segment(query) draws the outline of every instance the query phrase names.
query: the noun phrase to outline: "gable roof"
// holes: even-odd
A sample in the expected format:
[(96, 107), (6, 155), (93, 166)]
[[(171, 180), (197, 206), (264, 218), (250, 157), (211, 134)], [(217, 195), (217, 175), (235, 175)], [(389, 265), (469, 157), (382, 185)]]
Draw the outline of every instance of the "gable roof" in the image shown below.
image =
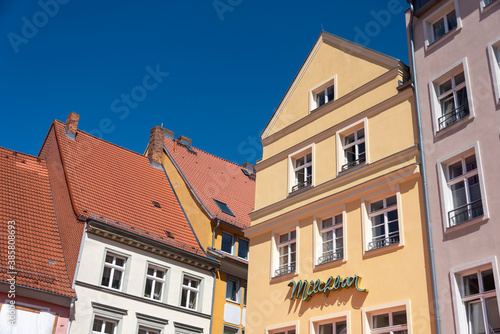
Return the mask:
[[(48, 171), (45, 160), (13, 151), (0, 147), (0, 225), (2, 229), (0, 236), (0, 244), (3, 254), (0, 264), (0, 281), (5, 282), (12, 276), (8, 272), (17, 272), (16, 279), (16, 285), (40, 290), (68, 297), (74, 297), (75, 293), (72, 289), (63, 255), (63, 251), (54, 210)], [(14, 227), (15, 265), (13, 271), (7, 261), (8, 237), (9, 225)]]
[(323, 31), (320, 35), (312, 49), (291, 84), (276, 110), (263, 131), (261, 135), (261, 139), (266, 138), (278, 119), (294, 91), (320, 47), (324, 43), (328, 43), (348, 53), (356, 55), (361, 55), (373, 61), (384, 65), (390, 68), (396, 67), (401, 62), (397, 59), (389, 56), (339, 37)]
[[(177, 143), (175, 139), (164, 137), (164, 147), (167, 153), (186, 182), (204, 207), (211, 218), (218, 218), (227, 223), (243, 229), (250, 226), (250, 219), (249, 214), (253, 209), (254, 205), (255, 187), (255, 178), (245, 175), (241, 166), (191, 146), (188, 147)], [(225, 203), (235, 216), (229, 215), (223, 212), (220, 207), (216, 204), (215, 200)]]
[[(132, 233), (204, 257), (208, 257), (200, 246), (163, 170), (153, 167), (147, 157), (118, 146), (78, 130), (74, 140), (67, 136), (64, 123), (55, 120), (53, 125), (71, 195), (74, 208), (77, 215), (82, 215)], [(170, 238), (167, 234), (173, 234), (174, 238)], [(158, 202), (159, 208), (153, 202)]]

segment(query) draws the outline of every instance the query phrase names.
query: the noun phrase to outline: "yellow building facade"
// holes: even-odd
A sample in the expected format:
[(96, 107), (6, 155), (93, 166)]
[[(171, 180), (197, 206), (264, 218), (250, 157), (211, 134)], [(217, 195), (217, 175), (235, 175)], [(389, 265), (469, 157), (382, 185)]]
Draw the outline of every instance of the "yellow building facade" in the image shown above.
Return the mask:
[(262, 135), (263, 157), (255, 166), (257, 173), (255, 209), (251, 214), (251, 227), (244, 232), (250, 240), (250, 253), (246, 326), (247, 333), (266, 334), (418, 333), (427, 334), (436, 332), (432, 321), (432, 290), (430, 276), (422, 181), (420, 173), (417, 128), (412, 88), (405, 83), (408, 79), (408, 67), (395, 59), (323, 32), (311, 51)]

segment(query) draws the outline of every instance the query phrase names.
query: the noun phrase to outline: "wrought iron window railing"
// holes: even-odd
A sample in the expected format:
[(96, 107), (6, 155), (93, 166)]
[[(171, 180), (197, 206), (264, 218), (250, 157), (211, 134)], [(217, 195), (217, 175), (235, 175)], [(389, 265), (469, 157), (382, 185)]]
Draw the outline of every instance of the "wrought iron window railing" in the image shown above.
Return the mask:
[(448, 212), (448, 218), (450, 227), (463, 223), (472, 219), (480, 216), (484, 214), (482, 203), (482, 199), (475, 201), (462, 206)]
[(312, 177), (308, 177), (304, 182), (300, 182), (293, 186), (292, 188), (292, 192), (294, 192), (311, 185), (312, 183)]
[(323, 253), (323, 255), (318, 258), (318, 263), (321, 264), (330, 262), (343, 258), (343, 249), (341, 249), (335, 252), (332, 251)]
[(439, 117), (438, 122), (439, 126), (439, 130), (441, 130), (451, 125), (469, 115), (469, 113), (470, 113), (468, 104), (467, 103), (445, 114), (441, 117)]
[(379, 248), (393, 244), (399, 243), (400, 239), (399, 240), (399, 235), (395, 236), (394, 236), (382, 239), (375, 240), (371, 242), (368, 243), (368, 250), (371, 250)]
[(366, 158), (363, 154), (363, 156), (356, 160), (350, 162), (346, 164), (342, 165), (341, 170), (342, 171), (344, 171), (355, 166), (362, 164), (366, 162)]
[(295, 263), (288, 265), (283, 265), (279, 267), (279, 268), (275, 270), (274, 277), (281, 276), (295, 271)]

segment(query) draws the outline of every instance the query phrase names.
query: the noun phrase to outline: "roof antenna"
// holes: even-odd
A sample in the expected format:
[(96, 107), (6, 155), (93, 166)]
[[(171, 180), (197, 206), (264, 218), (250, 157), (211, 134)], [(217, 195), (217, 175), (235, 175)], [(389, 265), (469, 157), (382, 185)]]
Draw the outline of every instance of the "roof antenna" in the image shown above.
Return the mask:
[(161, 124), (161, 127), (163, 127), (163, 121)]
[(323, 33), (324, 31), (323, 24), (321, 24), (322, 30)]

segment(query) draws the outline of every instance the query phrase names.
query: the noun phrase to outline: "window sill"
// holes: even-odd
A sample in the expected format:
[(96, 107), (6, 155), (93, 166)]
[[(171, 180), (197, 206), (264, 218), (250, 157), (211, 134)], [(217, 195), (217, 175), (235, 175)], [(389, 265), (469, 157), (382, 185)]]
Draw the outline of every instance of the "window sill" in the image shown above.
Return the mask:
[(396, 243), (378, 248), (370, 250), (365, 250), (364, 249), (363, 258), (373, 257), (371, 256), (376, 256), (387, 253), (397, 250), (401, 249), (405, 246), (404, 245), (401, 241), (398, 243)]
[(316, 264), (313, 269), (313, 272), (321, 271), (327, 269), (329, 269), (335, 267), (341, 266), (341, 265), (346, 263), (348, 261), (344, 258), (340, 259), (324, 263), (320, 264)]
[(278, 276), (271, 277), (270, 281), (271, 283), (280, 282), (284, 280), (290, 279), (290, 278), (298, 276), (298, 275), (297, 271), (293, 271), (295, 272), (292, 272)]
[(241, 302), (231, 300), (226, 298), (227, 299), (225, 299), (227, 303), (230, 303), (236, 305), (241, 306)]
[(349, 168), (345, 170), (342, 170), (338, 171), (338, 176), (345, 175), (362, 168), (369, 164), (365, 161), (365, 162)]
[(469, 116), (465, 117), (454, 123), (436, 132), (435, 133), (435, 137), (438, 138), (454, 130), (461, 125), (464, 125), (471, 122), (475, 119), (475, 116), (473, 116), (471, 111), (471, 115), (470, 113)]
[(290, 192), (289, 192), (287, 197), (291, 197), (306, 191), (310, 189), (314, 188), (314, 185), (310, 185), (305, 187), (304, 187), (300, 189)]
[(468, 227), (479, 224), (484, 223), (486, 223), (489, 219), (487, 216), (483, 215), (478, 217), (477, 217), (457, 225), (450, 227), (446, 227), (445, 232), (445, 234), (450, 234)]
[(426, 40), (426, 45), (425, 49), (426, 51), (430, 51), (435, 48), (437, 48), (436, 44), (437, 45), (445, 43), (443, 42), (452, 37), (453, 36), (458, 33), (461, 29), (461, 27), (457, 27), (453, 30), (448, 32), (447, 33), (431, 43), (428, 43), (428, 40)]

